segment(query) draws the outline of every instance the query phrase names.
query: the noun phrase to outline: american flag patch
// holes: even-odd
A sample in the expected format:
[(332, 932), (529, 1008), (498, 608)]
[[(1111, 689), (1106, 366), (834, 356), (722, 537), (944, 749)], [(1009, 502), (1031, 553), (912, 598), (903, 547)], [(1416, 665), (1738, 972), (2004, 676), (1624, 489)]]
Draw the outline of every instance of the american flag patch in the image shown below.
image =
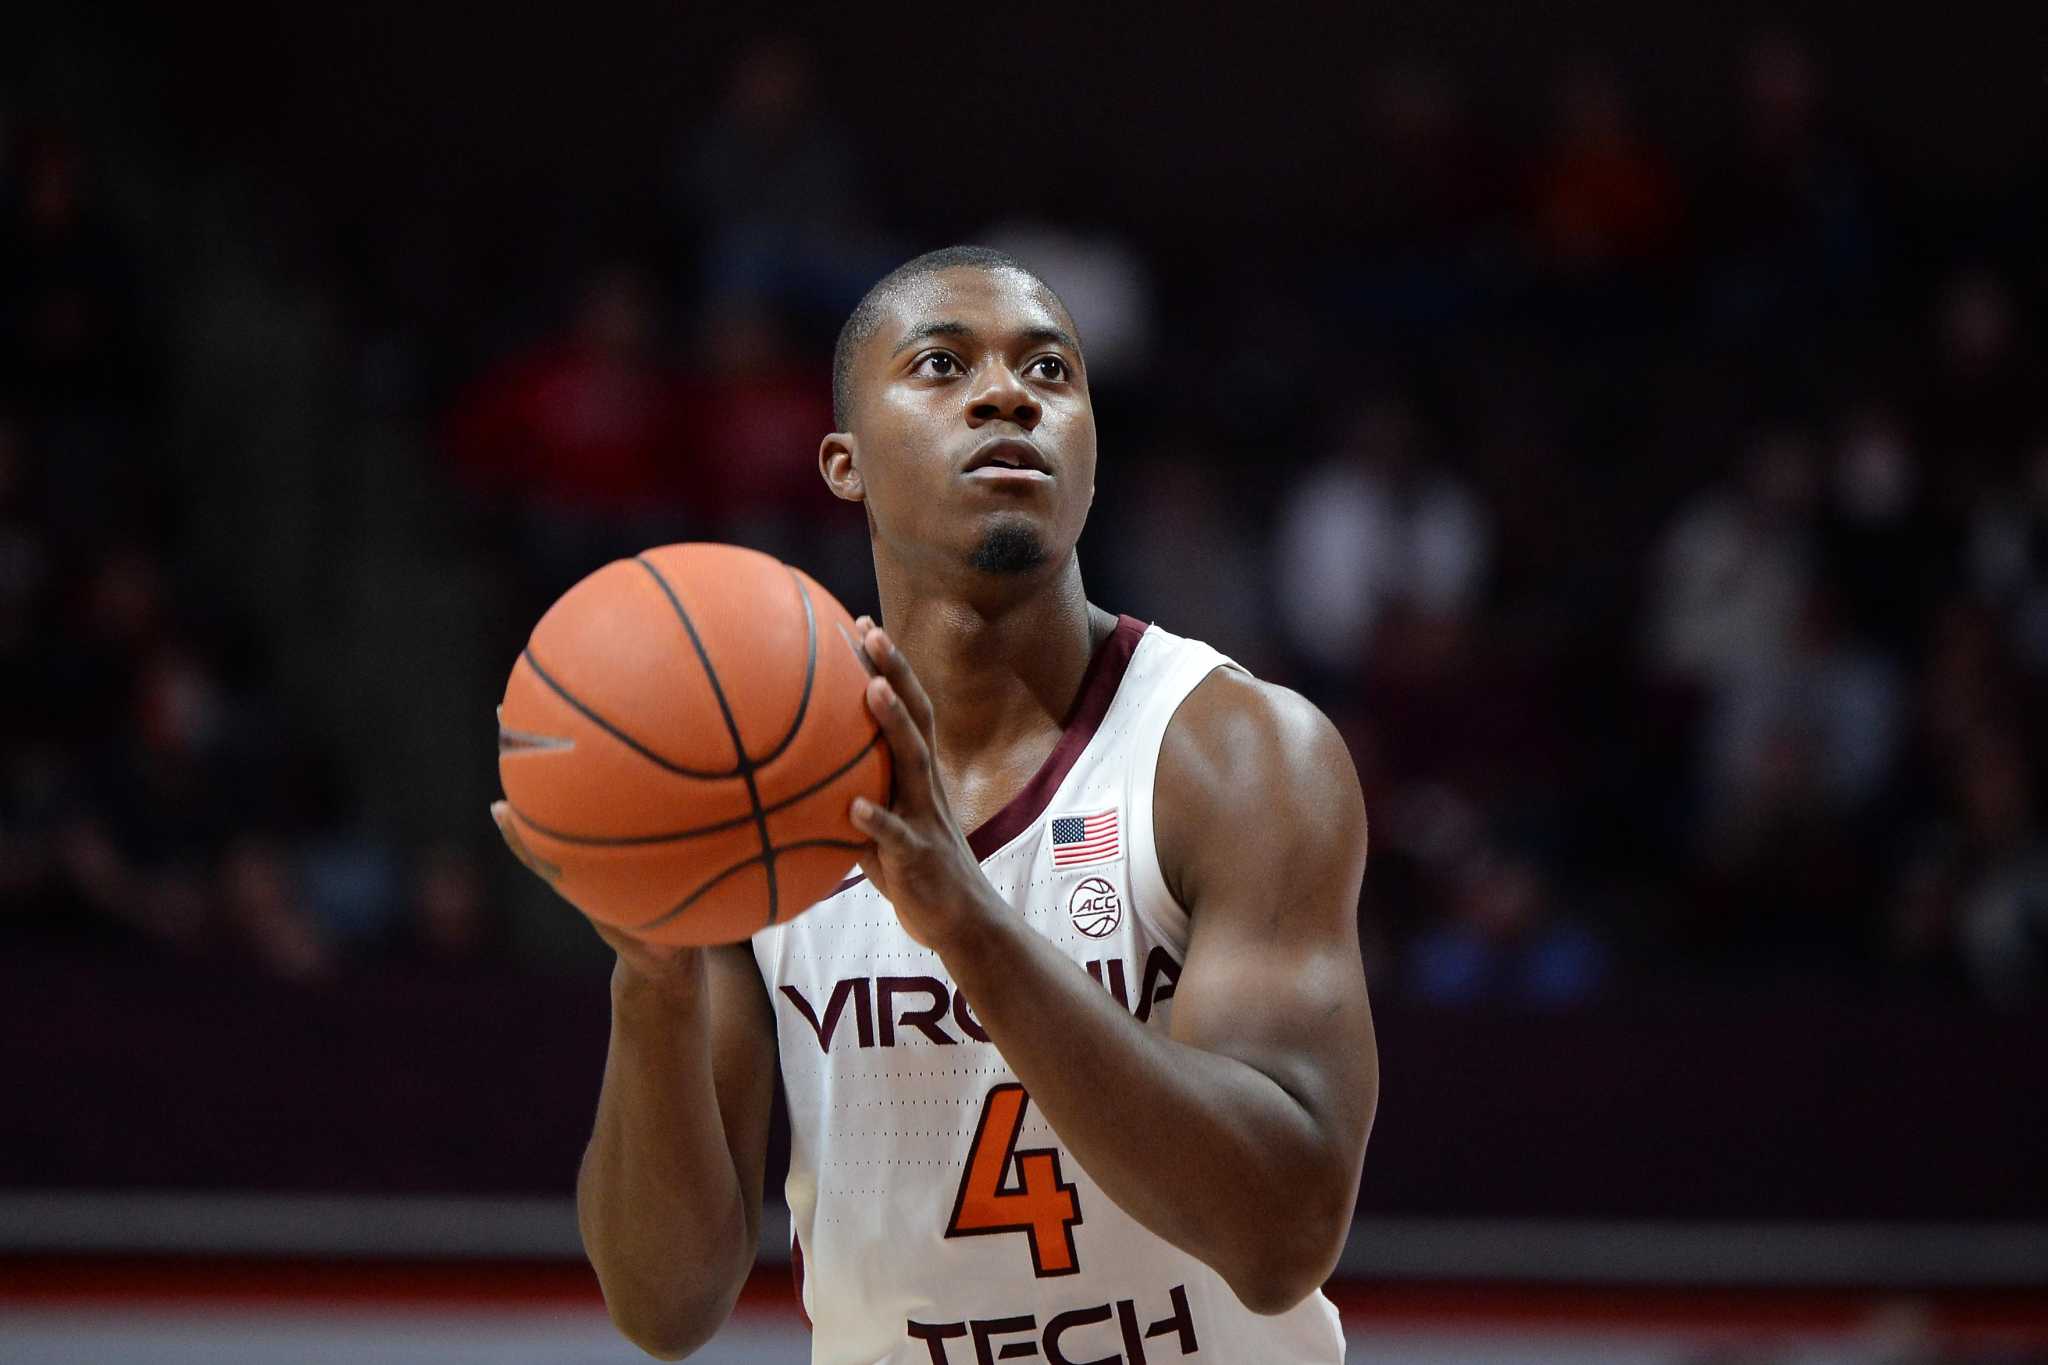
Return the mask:
[(1052, 861), (1055, 866), (1066, 866), (1111, 860), (1119, 855), (1118, 811), (1112, 808), (1099, 812), (1055, 817), (1052, 821)]

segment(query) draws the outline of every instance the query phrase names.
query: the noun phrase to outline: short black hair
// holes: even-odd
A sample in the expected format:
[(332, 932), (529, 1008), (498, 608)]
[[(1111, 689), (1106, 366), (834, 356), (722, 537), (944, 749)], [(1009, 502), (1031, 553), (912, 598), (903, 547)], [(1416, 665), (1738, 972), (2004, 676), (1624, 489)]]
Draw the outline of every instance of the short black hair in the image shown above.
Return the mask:
[(1057, 302), (1071, 324), (1071, 313), (1053, 289), (1034, 270), (1006, 252), (978, 245), (954, 245), (926, 252), (894, 268), (867, 291), (839, 331), (832, 362), (832, 393), (835, 430), (847, 430), (853, 404), (853, 366), (855, 350), (878, 331), (886, 304), (905, 284), (946, 270), (965, 267), (989, 271), (1014, 271), (1032, 280)]

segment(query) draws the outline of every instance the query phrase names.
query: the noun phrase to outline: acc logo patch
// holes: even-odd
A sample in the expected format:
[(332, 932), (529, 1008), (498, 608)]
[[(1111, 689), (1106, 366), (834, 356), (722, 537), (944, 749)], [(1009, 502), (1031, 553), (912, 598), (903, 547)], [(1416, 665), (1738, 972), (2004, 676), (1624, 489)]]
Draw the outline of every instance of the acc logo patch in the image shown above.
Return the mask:
[(1071, 894), (1068, 909), (1070, 919), (1079, 932), (1091, 938), (1103, 938), (1113, 932), (1120, 923), (1122, 908), (1121, 897), (1115, 886), (1105, 878), (1090, 877), (1081, 881)]

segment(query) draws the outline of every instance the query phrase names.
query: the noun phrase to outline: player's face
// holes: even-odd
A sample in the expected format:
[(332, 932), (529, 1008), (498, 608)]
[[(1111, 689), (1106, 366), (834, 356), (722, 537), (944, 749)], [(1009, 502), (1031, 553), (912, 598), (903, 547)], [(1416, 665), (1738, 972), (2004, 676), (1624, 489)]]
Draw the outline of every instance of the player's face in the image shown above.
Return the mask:
[(1096, 431), (1079, 349), (1064, 311), (1033, 280), (1012, 271), (959, 268), (916, 280), (899, 292), (857, 357), (857, 413), (836, 478), (829, 439), (824, 466), (835, 491), (867, 502), (878, 542), (906, 563), (935, 560), (999, 575), (1063, 565), (1079, 537), (1094, 490)]

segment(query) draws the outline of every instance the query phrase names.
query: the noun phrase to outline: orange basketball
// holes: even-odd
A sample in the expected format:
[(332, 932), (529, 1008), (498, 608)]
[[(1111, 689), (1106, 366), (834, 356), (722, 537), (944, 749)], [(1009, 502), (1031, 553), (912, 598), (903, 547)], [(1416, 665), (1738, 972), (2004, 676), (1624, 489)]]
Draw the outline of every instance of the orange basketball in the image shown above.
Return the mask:
[(844, 608), (811, 578), (767, 555), (730, 545), (694, 543), (661, 547), (606, 565), (573, 587), (543, 615), (513, 668), (499, 712), (501, 780), (516, 832), (564, 896), (592, 918), (661, 944), (732, 943), (801, 912), (830, 893), (851, 869), (863, 840), (846, 815), (856, 794), (886, 803), (890, 784), (889, 751), (864, 703), (866, 670), (850, 644), (853, 623)]

